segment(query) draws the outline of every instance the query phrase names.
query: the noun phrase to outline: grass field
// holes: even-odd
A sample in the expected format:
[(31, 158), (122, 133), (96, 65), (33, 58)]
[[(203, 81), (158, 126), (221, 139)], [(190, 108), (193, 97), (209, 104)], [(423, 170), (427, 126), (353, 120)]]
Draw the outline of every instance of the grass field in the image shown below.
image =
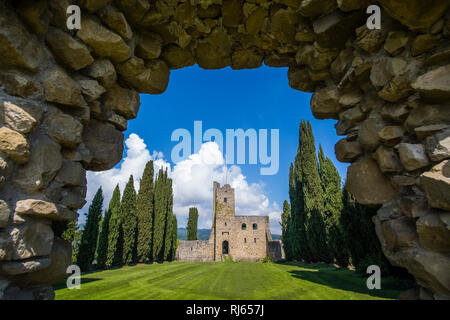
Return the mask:
[(367, 290), (366, 285), (366, 279), (359, 276), (354, 271), (333, 268), (327, 265), (312, 266), (301, 264), (286, 263), (282, 264), (274, 263), (203, 263), (174, 262), (169, 263), (146, 265), (139, 265), (104, 271), (87, 273), (82, 275), (82, 282), (80, 290), (65, 288), (65, 281), (55, 286), (57, 300), (87, 299), (125, 300), (158, 299), (178, 300), (191, 299), (199, 300), (208, 299), (315, 299), (348, 299), (352, 300), (383, 299), (396, 299), (400, 292), (396, 289), (392, 278), (382, 278), (382, 290)]

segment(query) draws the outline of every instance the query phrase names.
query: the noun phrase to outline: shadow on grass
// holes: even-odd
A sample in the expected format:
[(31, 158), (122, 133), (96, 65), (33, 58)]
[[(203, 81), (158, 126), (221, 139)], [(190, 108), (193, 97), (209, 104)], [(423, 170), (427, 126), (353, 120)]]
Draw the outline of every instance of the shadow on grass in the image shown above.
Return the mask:
[(304, 269), (311, 269), (309, 270), (295, 270), (287, 271), (295, 278), (300, 279), (326, 286), (331, 288), (354, 292), (382, 298), (393, 299), (397, 299), (400, 292), (399, 288), (396, 288), (394, 284), (395, 280), (391, 277), (381, 278), (381, 290), (376, 289), (370, 290), (366, 287), (366, 278), (362, 277), (355, 272), (347, 269), (342, 269), (336, 268), (327, 264), (310, 264), (291, 262), (282, 262), (278, 264), (284, 265), (300, 267)]
[[(121, 266), (112, 266), (108, 269), (97, 269), (94, 267), (89, 271), (82, 272), (81, 275), (81, 284), (89, 283), (94, 281), (103, 280), (103, 278), (86, 278), (87, 275), (93, 274), (97, 274), (101, 272), (112, 271), (122, 269), (126, 269), (129, 267), (139, 266), (144, 265), (150, 265), (146, 263), (144, 264), (132, 264)], [(67, 275), (65, 279), (60, 281), (55, 284), (53, 284), (53, 289), (56, 290), (63, 289), (67, 288), (67, 280), (70, 275)]]

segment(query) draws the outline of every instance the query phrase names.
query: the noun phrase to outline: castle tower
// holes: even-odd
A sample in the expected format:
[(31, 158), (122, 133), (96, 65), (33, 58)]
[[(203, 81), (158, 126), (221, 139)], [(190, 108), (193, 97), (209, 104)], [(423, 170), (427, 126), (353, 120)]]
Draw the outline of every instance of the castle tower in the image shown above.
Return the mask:
[(213, 191), (213, 211), (216, 218), (223, 219), (230, 218), (234, 217), (235, 213), (235, 197), (234, 190), (229, 184), (225, 184), (222, 188), (218, 182), (214, 182)]
[(222, 188), (218, 182), (213, 182), (213, 217), (212, 227), (209, 240), (205, 241), (198, 240), (192, 241), (180, 241), (177, 251), (177, 259), (183, 261), (221, 261), (226, 257), (235, 261), (260, 261), (269, 256), (275, 261), (281, 259), (283, 256), (282, 244), (280, 240), (273, 241), (271, 236), (269, 220), (269, 216), (235, 216), (235, 196), (234, 189), (227, 183)]
[(213, 232), (210, 234), (214, 243), (214, 261), (221, 261), (223, 256), (229, 254), (231, 243), (231, 235), (235, 214), (235, 198), (234, 189), (229, 184), (225, 184), (222, 188), (218, 182), (214, 182), (213, 187)]

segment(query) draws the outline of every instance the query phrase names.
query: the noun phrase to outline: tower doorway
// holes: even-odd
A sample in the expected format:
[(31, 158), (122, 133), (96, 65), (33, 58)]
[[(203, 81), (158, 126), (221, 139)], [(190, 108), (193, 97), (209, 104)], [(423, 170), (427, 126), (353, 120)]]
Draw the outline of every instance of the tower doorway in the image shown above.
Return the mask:
[(223, 241), (222, 246), (222, 254), (224, 255), (228, 255), (229, 253), (229, 245), (228, 241)]

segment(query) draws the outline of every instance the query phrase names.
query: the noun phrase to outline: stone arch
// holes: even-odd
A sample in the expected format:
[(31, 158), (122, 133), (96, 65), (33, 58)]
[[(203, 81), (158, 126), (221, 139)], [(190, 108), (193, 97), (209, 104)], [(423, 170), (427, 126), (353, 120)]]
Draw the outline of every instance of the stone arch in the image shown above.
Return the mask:
[[(65, 276), (65, 268), (70, 262), (70, 246), (55, 235), (55, 222), (76, 219), (76, 211), (84, 205), (86, 189), (85, 170), (107, 170), (121, 160), (123, 149), (123, 134), (128, 120), (136, 117), (139, 109), (139, 93), (161, 94), (166, 89), (171, 70), (197, 64), (206, 69), (215, 69), (230, 66), (234, 69), (255, 68), (263, 64), (274, 67), (289, 67), (288, 78), (292, 89), (312, 92), (311, 109), (314, 117), (337, 119), (336, 132), (345, 137), (336, 144), (336, 153), (339, 161), (350, 162), (347, 180), (348, 188), (361, 203), (381, 207), (373, 220), (385, 254), (393, 264), (405, 267), (417, 280), (422, 298), (450, 297), (450, 257), (449, 216), (450, 206), (449, 141), (449, 47), (450, 22), (448, 1), (432, 0), (374, 0), (382, 9), (381, 30), (369, 30), (365, 25), (368, 2), (364, 0), (119, 0), (6, 0), (0, 2), (0, 208), (0, 298), (53, 298), (51, 284)], [(66, 29), (67, 6), (75, 2), (82, 7), (82, 27), (79, 32)]]

